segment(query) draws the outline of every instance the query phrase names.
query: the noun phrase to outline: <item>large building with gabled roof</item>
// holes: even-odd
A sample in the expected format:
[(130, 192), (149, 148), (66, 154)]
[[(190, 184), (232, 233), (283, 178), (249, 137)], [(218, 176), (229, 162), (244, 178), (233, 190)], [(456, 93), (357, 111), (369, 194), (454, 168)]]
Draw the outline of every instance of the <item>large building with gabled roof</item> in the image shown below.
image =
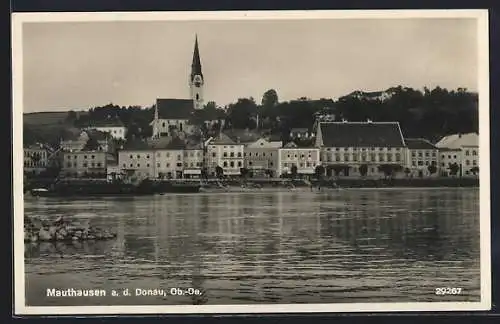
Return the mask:
[(403, 168), (405, 164), (405, 154), (406, 144), (402, 134), (400, 126), (398, 122), (373, 122), (369, 120), (365, 122), (349, 122), (344, 120), (340, 122), (321, 122), (317, 128), (315, 144), (321, 151), (321, 163), (325, 168), (328, 175), (341, 175), (345, 176), (356, 175), (363, 175), (363, 168), (368, 176), (376, 176), (381, 174), (380, 165), (392, 165), (397, 168)]

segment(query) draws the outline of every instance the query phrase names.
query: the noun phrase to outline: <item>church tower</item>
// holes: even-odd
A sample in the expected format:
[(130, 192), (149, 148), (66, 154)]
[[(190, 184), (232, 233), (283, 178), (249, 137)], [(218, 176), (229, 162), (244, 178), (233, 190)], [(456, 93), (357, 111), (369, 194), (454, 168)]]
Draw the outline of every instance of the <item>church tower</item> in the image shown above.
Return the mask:
[(196, 36), (192, 63), (191, 70), (190, 80), (191, 96), (195, 109), (202, 109), (204, 104), (203, 95), (204, 80), (202, 72), (200, 57), (199, 53), (197, 36)]

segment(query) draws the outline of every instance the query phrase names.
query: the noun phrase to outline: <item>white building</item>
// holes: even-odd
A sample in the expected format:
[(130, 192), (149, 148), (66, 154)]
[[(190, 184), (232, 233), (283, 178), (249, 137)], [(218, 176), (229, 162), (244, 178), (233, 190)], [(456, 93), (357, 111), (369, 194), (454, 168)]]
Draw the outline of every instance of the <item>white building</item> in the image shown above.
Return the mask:
[(436, 176), (440, 175), (439, 152), (438, 148), (426, 139), (420, 138), (414, 139), (404, 139), (407, 146), (406, 155), (406, 167), (409, 172), (407, 175), (413, 177), (421, 177)]
[(316, 141), (315, 146), (321, 149), (321, 162), (328, 176), (370, 176), (379, 177), (384, 175), (384, 169), (393, 169), (393, 176), (402, 171), (405, 164), (405, 155), (406, 145), (399, 124), (395, 122), (349, 122), (345, 120), (341, 122), (320, 122), (317, 128)]
[(30, 173), (31, 172), (35, 173), (39, 173), (44, 170), (48, 167), (48, 157), (49, 153), (47, 149), (41, 143), (36, 145), (31, 145), (24, 148), (24, 172)]
[(121, 140), (125, 140), (127, 129), (123, 123), (117, 118), (113, 119), (109, 119), (104, 121), (98, 122), (94, 122), (91, 126), (87, 127), (87, 130), (96, 130), (105, 133), (109, 134), (112, 138)]
[(256, 141), (246, 145), (244, 148), (244, 167), (250, 171), (253, 176), (277, 176), (276, 170), (277, 170), (279, 162), (279, 149), (282, 148), (282, 141), (270, 141), (265, 138), (261, 138)]
[(281, 176), (293, 173), (294, 165), (297, 169), (297, 175), (314, 175), (316, 166), (320, 164), (320, 152), (319, 148), (311, 147), (298, 147), (294, 142), (290, 142), (282, 148), (278, 149), (278, 164), (276, 170), (276, 175)]
[(224, 175), (232, 176), (241, 175), (240, 169), (244, 167), (244, 145), (240, 143), (237, 143), (224, 133), (220, 133), (218, 137), (211, 139), (206, 142), (206, 147), (207, 151), (206, 158), (206, 163), (208, 174), (212, 176), (216, 176), (216, 168), (221, 166)]
[(477, 176), (479, 173), (479, 137), (478, 133), (468, 133), (464, 134), (455, 134), (443, 137), (436, 145), (440, 150), (442, 167), (449, 170), (451, 164), (456, 163), (459, 165), (459, 176)]
[(154, 165), (155, 151), (146, 143), (139, 141), (135, 141), (127, 144), (123, 149), (118, 152), (118, 164), (125, 176), (131, 179), (140, 180), (155, 177), (155, 169)]

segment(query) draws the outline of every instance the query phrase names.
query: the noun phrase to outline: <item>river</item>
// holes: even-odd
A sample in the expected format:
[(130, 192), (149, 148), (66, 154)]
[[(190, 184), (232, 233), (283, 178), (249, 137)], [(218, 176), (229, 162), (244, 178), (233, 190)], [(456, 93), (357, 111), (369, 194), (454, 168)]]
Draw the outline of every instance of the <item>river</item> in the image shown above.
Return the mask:
[[(357, 189), (326, 192), (265, 192), (169, 195), (149, 197), (87, 199), (25, 198), (25, 215), (52, 219), (61, 216), (109, 228), (117, 233), (117, 239), (102, 242), (25, 244), (25, 270), (26, 302), (27, 306), (207, 304), (392, 302), (480, 301), (479, 189), (427, 189)], [(47, 289), (105, 289), (106, 297), (47, 297)], [(165, 289), (169, 296), (135, 296), (136, 289)], [(438, 287), (461, 287), (461, 294), (441, 296), (434, 293)], [(110, 296), (113, 289), (121, 293), (128, 288), (131, 296)], [(184, 289), (185, 295), (171, 295), (172, 288)]]

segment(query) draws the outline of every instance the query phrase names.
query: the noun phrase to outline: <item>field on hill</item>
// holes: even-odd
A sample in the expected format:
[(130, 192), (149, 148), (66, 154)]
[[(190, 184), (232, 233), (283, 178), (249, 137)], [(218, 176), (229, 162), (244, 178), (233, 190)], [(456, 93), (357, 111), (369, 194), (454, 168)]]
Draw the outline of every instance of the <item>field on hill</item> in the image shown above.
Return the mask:
[[(23, 114), (23, 124), (31, 126), (46, 126), (59, 125), (64, 124), (66, 119), (68, 115), (68, 112), (65, 111), (61, 112), (43, 112), (31, 113)], [(86, 112), (79, 112), (80, 115), (88, 113)]]

